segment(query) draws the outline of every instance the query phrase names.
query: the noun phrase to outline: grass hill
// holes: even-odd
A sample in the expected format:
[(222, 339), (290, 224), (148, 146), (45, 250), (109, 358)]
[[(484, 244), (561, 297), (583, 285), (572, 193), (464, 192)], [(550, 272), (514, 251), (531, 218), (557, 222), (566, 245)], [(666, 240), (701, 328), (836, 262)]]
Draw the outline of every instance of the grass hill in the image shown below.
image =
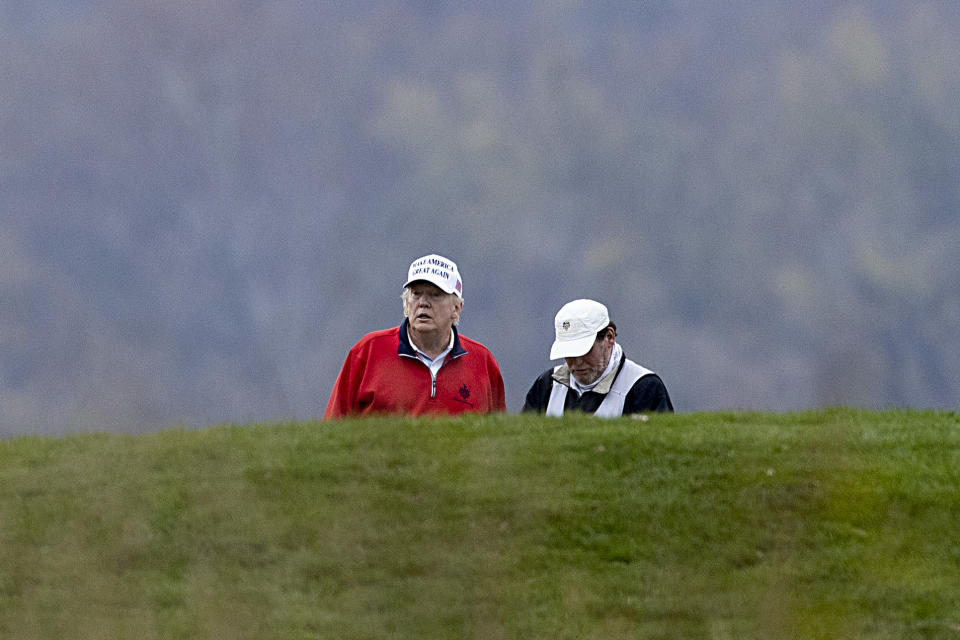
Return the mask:
[(0, 442), (0, 638), (226, 638), (233, 639), (381, 638), (671, 638), (888, 638), (960, 638), (960, 414), (941, 412), (832, 410), (788, 414), (715, 413), (650, 416), (647, 420), (550, 419), (515, 415), (424, 420), (384, 419), (216, 427), (195, 431), (173, 429), (137, 436), (93, 434), (59, 438), (22, 438)]

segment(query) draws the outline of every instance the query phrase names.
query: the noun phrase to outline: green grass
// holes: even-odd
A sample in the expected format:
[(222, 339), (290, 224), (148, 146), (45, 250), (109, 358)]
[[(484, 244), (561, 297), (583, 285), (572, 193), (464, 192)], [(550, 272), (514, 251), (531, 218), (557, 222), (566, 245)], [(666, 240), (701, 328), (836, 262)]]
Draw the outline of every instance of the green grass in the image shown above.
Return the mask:
[(960, 414), (912, 411), (866, 412), (838, 409), (790, 414), (714, 413), (649, 416), (649, 420), (548, 419), (518, 415), (425, 420), (383, 419), (170, 430), (140, 436), (88, 435), (60, 438), (21, 438), (0, 443), (0, 638), (279, 638), (532, 638), (897, 639), (960, 638)]

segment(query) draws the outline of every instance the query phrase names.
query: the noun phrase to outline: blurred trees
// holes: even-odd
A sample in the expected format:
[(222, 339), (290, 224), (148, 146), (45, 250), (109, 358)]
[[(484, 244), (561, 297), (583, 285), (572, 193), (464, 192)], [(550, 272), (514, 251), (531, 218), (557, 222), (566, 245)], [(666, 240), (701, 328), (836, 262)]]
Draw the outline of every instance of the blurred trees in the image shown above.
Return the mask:
[(489, 344), (503, 366), (511, 409), (519, 406), (530, 380), (545, 367), (555, 309), (572, 297), (593, 296), (609, 304), (629, 354), (662, 373), (679, 407), (787, 409), (823, 404), (957, 406), (960, 384), (957, 273), (960, 148), (960, 17), (956, 8), (936, 3), (715, 3), (493, 4), (470, 8), (431, 3), (232, 3), (93, 0), (83, 3), (10, 4), (0, 12), (2, 98), (0, 102), (0, 194), (5, 205), (0, 228), (0, 431), (157, 427), (163, 424), (318, 416), (347, 348), (364, 332), (398, 322), (401, 277), (412, 257), (437, 250), (457, 260), (465, 277), (464, 333)]

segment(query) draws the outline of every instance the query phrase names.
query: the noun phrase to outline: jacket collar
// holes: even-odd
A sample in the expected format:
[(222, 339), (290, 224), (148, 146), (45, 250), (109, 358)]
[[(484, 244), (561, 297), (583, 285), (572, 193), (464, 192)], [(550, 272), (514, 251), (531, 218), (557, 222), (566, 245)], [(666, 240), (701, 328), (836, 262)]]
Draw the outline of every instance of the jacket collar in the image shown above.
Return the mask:
[[(398, 349), (398, 355), (403, 356), (416, 357), (416, 354), (409, 340), (408, 332), (409, 326), (409, 320), (406, 317), (398, 329), (398, 336), (399, 340)], [(461, 344), (457, 328), (452, 326), (454, 344), (449, 354), (449, 358), (453, 358), (458, 357), (467, 353)]]
[[(594, 387), (591, 392), (605, 395), (609, 392), (615, 380), (622, 368), (626, 357), (624, 352), (617, 366)], [(568, 387), (571, 386), (570, 376), (571, 376), (568, 366), (564, 363), (555, 367), (552, 376), (553, 379)]]

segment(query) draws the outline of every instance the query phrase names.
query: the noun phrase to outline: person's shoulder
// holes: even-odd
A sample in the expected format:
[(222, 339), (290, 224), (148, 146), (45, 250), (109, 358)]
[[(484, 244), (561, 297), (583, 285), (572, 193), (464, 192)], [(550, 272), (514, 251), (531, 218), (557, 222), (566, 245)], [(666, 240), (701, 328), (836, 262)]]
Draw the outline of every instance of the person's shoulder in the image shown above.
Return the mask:
[(621, 371), (622, 375), (627, 368), (631, 369), (631, 373), (636, 376), (636, 378), (630, 389), (631, 393), (643, 390), (658, 389), (663, 389), (665, 392), (665, 385), (658, 373), (626, 357), (624, 365)]
[(358, 350), (385, 341), (395, 341), (398, 335), (399, 327), (393, 327), (391, 328), (373, 331), (366, 334), (357, 341), (351, 350)]
[(461, 333), (458, 333), (458, 337), (462, 348), (468, 352), (483, 353), (491, 354), (490, 350), (482, 343), (466, 336)]
[(633, 387), (634, 389), (646, 387), (666, 387), (658, 373), (652, 372), (652, 371), (643, 375), (634, 383)]
[(552, 376), (555, 368), (551, 367), (540, 374), (532, 383), (526, 395), (524, 405), (520, 411), (527, 413), (537, 412), (542, 413), (546, 410), (551, 390), (554, 382)]
[(642, 382), (660, 382), (660, 377), (656, 372), (637, 362), (625, 356), (623, 362), (617, 376), (626, 375), (635, 379), (634, 386)]
[(674, 408), (665, 384), (659, 375), (654, 372), (648, 372), (635, 382), (627, 394), (627, 401), (624, 412), (629, 413), (644, 411), (665, 411), (672, 412)]
[(622, 371), (630, 367), (636, 379), (632, 387), (634, 389), (647, 386), (665, 386), (658, 373), (626, 357)]

